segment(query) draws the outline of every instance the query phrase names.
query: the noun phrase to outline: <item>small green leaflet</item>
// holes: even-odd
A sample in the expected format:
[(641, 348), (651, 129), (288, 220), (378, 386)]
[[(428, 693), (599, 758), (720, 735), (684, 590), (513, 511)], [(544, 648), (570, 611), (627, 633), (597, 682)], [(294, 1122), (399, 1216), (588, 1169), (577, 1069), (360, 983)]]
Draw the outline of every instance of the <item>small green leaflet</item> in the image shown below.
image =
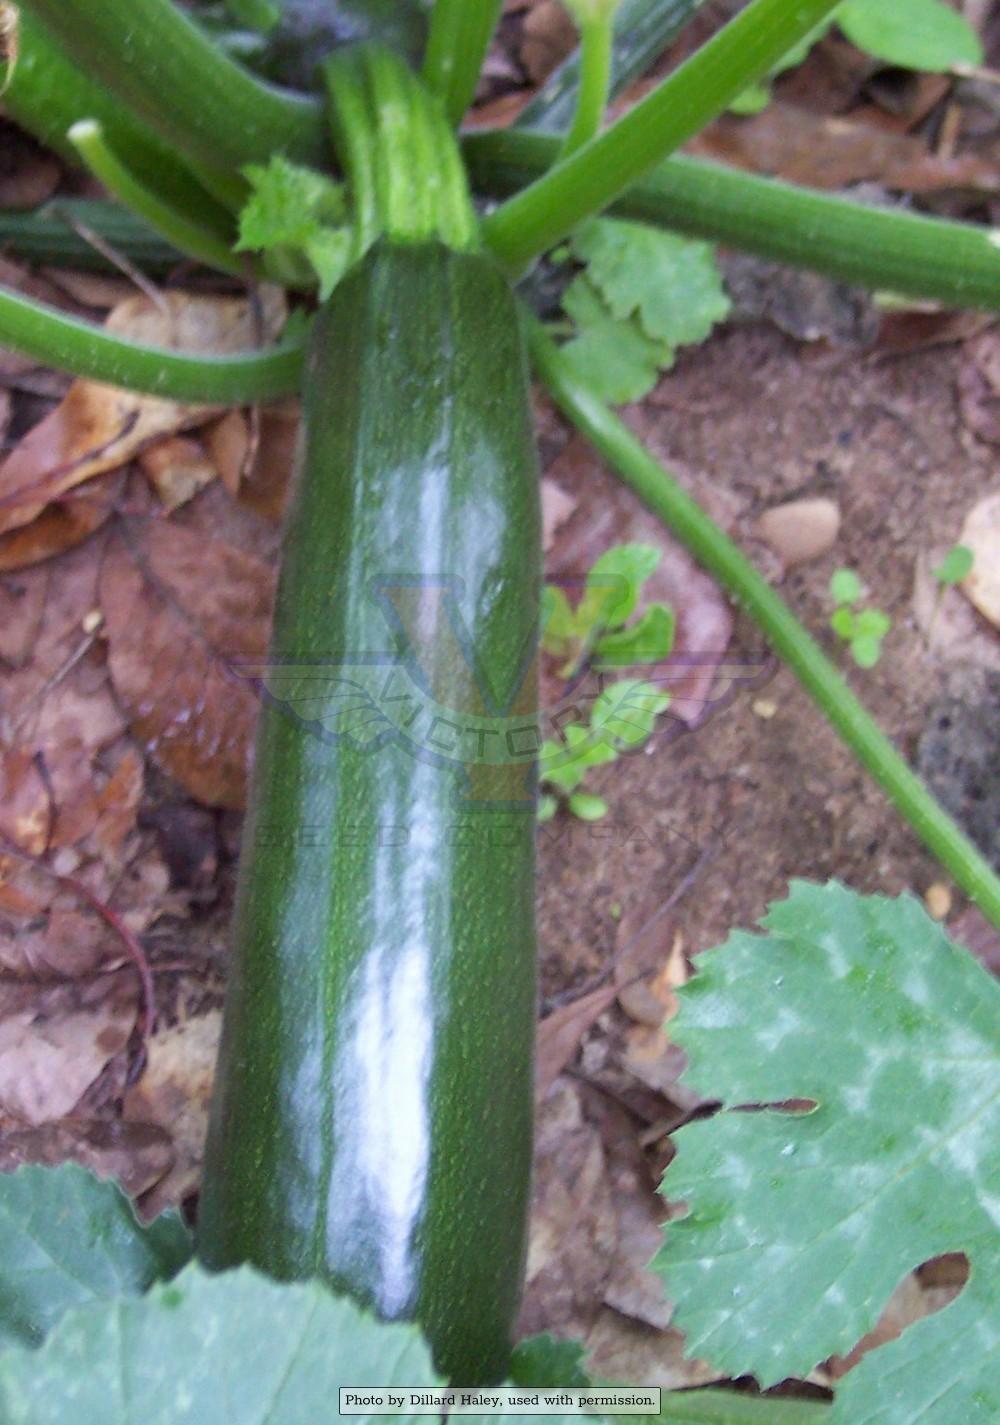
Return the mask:
[(911, 70), (943, 71), (957, 64), (979, 65), (983, 63), (983, 50), (978, 35), (966, 19), (940, 0), (846, 0), (835, 13), (836, 22), (853, 44), (889, 64)]
[(564, 348), (567, 357), (603, 398), (618, 403), (642, 398), (654, 385), (660, 371), (672, 365), (676, 347), (702, 341), (730, 309), (710, 245), (638, 223), (601, 218), (585, 221), (573, 235), (570, 245), (574, 257), (587, 265), (568, 287), (562, 304), (578, 330)]
[(673, 360), (673, 350), (665, 343), (652, 340), (635, 321), (615, 319), (586, 274), (578, 274), (563, 296), (563, 309), (574, 322), (577, 333), (562, 348), (577, 377), (604, 400), (616, 405), (639, 400), (655, 386), (661, 369), (668, 369)]
[(266, 165), (248, 164), (243, 171), (253, 190), (240, 215), (240, 236), (235, 250), (266, 251), (288, 266), (288, 282), (302, 286), (302, 257), (306, 259), (319, 281), (321, 299), (328, 296), (347, 268), (352, 242), (342, 188), (312, 169), (296, 165), (280, 154), (274, 154)]
[[(981, 65), (984, 61), (982, 44), (977, 33), (965, 18), (941, 0), (844, 0), (843, 4), (782, 59), (770, 74), (770, 80), (803, 62), (810, 50), (836, 23), (855, 46), (890, 65), (907, 69), (940, 72), (960, 64)], [(731, 106), (733, 112), (748, 115), (764, 109), (771, 97), (770, 83), (766, 80), (747, 88)]]
[(971, 573), (974, 565), (974, 552), (966, 546), (958, 544), (949, 549), (939, 565), (930, 572), (941, 585), (948, 586), (960, 583)]
[(846, 1353), (874, 1325), (889, 1295), (907, 1272), (941, 1252), (966, 1252), (973, 1279), (955, 1303), (904, 1333), (898, 1342), (869, 1354), (841, 1387), (829, 1425), (968, 1425), (1000, 1415), (1000, 985), (911, 898), (862, 897), (841, 886), (794, 882), (788, 899), (769, 908), (762, 935), (736, 931), (721, 949), (699, 958), (698, 975), (679, 993), (683, 1007), (670, 1032), (691, 1058), (687, 1079), (728, 1108), (811, 1100), (812, 1111), (725, 1112), (681, 1129), (663, 1191), (689, 1206), (688, 1216), (671, 1222), (654, 1267), (663, 1274), (690, 1351), (733, 1375), (753, 1373), (764, 1386), (807, 1371), (833, 1353)]
[(65, 1164), (57, 1168), (25, 1166), (10, 1174), (0, 1174), (0, 1347), (21, 1342), (35, 1347), (68, 1309), (92, 1301), (142, 1293), (152, 1282), (173, 1276), (192, 1255), (190, 1234), (177, 1213), (164, 1214), (145, 1227), (140, 1223), (127, 1196), (113, 1182), (101, 1180), (77, 1165)]
[(636, 610), (644, 584), (660, 564), (661, 552), (653, 546), (635, 543), (611, 547), (597, 559), (586, 577), (585, 589), (576, 609), (572, 608), (564, 591), (556, 585), (544, 586), (542, 601), (542, 647), (566, 661), (559, 675), (569, 679), (588, 658), (597, 667), (621, 667), (657, 662), (670, 656), (676, 626), (673, 611), (664, 604), (651, 603), (631, 626), (624, 623)]

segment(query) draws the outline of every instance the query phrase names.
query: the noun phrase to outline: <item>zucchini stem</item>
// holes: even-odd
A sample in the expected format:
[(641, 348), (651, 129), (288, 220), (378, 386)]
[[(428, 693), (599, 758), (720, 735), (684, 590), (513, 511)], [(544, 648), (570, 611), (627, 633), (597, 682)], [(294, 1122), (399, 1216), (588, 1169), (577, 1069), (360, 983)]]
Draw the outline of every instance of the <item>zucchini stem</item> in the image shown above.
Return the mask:
[(699, 131), (748, 85), (772, 69), (784, 54), (836, 7), (839, 0), (755, 0), (686, 62), (604, 132), (489, 215), (482, 226), (483, 240), (510, 273), (520, 273), (525, 265), (561, 240), (582, 220), (603, 210), (661, 159)]
[[(795, 266), (818, 271), (839, 280), (960, 306), (1000, 310), (1000, 234), (992, 229), (894, 209), (875, 207), (678, 154), (662, 163), (613, 203), (609, 213), (667, 228)], [(558, 154), (559, 140), (553, 135), (509, 129), (474, 132), (463, 136), (463, 151), (477, 189), (495, 197), (517, 191), (549, 168)]]
[(473, 101), (483, 63), (500, 15), (502, 0), (436, 0), (432, 14), (430, 30), (423, 63), (422, 77), (429, 89), (440, 97), (450, 126), (457, 127)]
[(74, 61), (159, 134), (160, 138), (197, 167), (204, 181), (220, 181), (235, 198), (241, 190), (237, 171), (245, 162), (267, 161), (276, 149), (299, 162), (321, 165), (326, 152), (322, 107), (318, 101), (262, 82), (232, 60), (172, 0), (19, 0), (23, 7), (45, 25)]
[(96, 119), (81, 119), (71, 126), (68, 136), (84, 164), (107, 190), (181, 253), (220, 271), (239, 277), (246, 277), (253, 265), (249, 260), (238, 257), (227, 244), (201, 228), (144, 186), (115, 155), (106, 141), (101, 124)]
[[(622, 0), (614, 20), (612, 57), (611, 94), (616, 95), (658, 58), (707, 0)], [(579, 47), (558, 67), (519, 115), (514, 127), (541, 130), (550, 134), (564, 132), (571, 125), (580, 83), (581, 52)]]
[(573, 121), (564, 141), (559, 157), (564, 160), (595, 137), (601, 130), (610, 90), (612, 59), (613, 14), (601, 14), (582, 22), (580, 30), (580, 79)]
[(0, 345), (72, 374), (183, 402), (222, 404), (248, 404), (294, 394), (300, 385), (304, 363), (304, 337), (302, 333), (266, 349), (227, 356), (195, 356), (166, 348), (128, 341), (19, 295), (0, 289)]
[(354, 254), (360, 258), (381, 231), (400, 241), (425, 241), (435, 237), (456, 250), (477, 247), (478, 231), (459, 148), (436, 98), (394, 53), (375, 44), (331, 56), (324, 69), (330, 97), (331, 134), (351, 191), (354, 220)]
[(18, 55), (16, 65), (8, 65), (2, 102), (6, 113), (48, 147), (76, 165), (80, 156), (66, 135), (75, 121), (90, 117), (100, 122), (108, 143), (131, 172), (143, 175), (143, 184), (165, 202), (188, 215), (189, 219), (225, 238), (232, 230), (232, 219), (226, 201), (216, 199), (180, 158), (103, 86), (90, 78), (82, 65), (71, 60), (42, 23), (23, 6), (19, 11)]
[(530, 319), (529, 342), (536, 367), (557, 405), (611, 465), (612, 469), (753, 618), (854, 756), (872, 775), (922, 841), (992, 924), (1000, 929), (1000, 877), (926, 788), (848, 687), (840, 673), (778, 595), (725, 534), (641, 444), (621, 420), (581, 382), (536, 320)]
[(142, 222), (120, 206), (107, 200), (58, 198), (30, 211), (0, 210), (0, 248), (39, 264), (63, 265), (104, 272), (121, 270), (89, 241), (86, 234), (92, 233), (127, 260), (148, 273), (161, 276), (182, 261), (181, 254), (163, 242)]

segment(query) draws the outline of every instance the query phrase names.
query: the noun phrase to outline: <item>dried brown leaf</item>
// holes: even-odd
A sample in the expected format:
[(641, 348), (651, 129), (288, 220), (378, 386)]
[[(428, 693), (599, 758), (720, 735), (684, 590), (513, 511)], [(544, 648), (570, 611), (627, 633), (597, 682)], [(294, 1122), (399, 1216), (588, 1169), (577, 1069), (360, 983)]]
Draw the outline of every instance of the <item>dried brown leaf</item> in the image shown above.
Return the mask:
[(177, 1204), (198, 1188), (209, 1105), (221, 1024), (221, 1011), (213, 1010), (206, 1014), (181, 1022), (158, 1033), (148, 1041), (146, 1065), (140, 1081), (128, 1090), (122, 1107), (125, 1120), (157, 1125), (171, 1136), (174, 1164), (142, 1207), (151, 1215)]
[(273, 590), (273, 571), (254, 557), (166, 521), (132, 521), (110, 543), (101, 573), (100, 596), (108, 641), (108, 661), (115, 692), (135, 734), (157, 763), (197, 800), (207, 805), (239, 809), (243, 804), (256, 715), (255, 695), (229, 671), (229, 659), (260, 657), (266, 649)]
[[(74, 382), (59, 407), (31, 430), (0, 468), (0, 533), (23, 526), (37, 517), (53, 499), (96, 475), (119, 466), (158, 437), (200, 425), (218, 406), (183, 404), (80, 379)], [(142, 342), (201, 352), (224, 352), (248, 348), (277, 334), (285, 317), (285, 302), (279, 290), (267, 288), (261, 296), (262, 332), (257, 329), (258, 306), (247, 299), (195, 295), (172, 291), (163, 295), (163, 308), (141, 295), (130, 297), (111, 312), (104, 327), (110, 332)]]
[(163, 1129), (151, 1124), (127, 1123), (114, 1119), (62, 1119), (31, 1128), (22, 1128), (6, 1132), (0, 1142), (0, 1172), (11, 1172), (23, 1164), (55, 1166), (67, 1161), (78, 1163), (101, 1178), (113, 1178), (132, 1196), (138, 1196), (153, 1187), (171, 1167), (173, 1155), (170, 1137)]
[(32, 1007), (12, 1009), (0, 1016), (0, 1112), (34, 1126), (68, 1115), (108, 1062), (126, 1046), (135, 1023), (135, 990), (116, 977), (107, 977), (85, 1001), (72, 985), (61, 991), (50, 991)]
[(536, 1097), (543, 1100), (555, 1081), (575, 1055), (581, 1040), (604, 1010), (613, 1002), (618, 992), (615, 983), (609, 983), (557, 1009), (543, 1019), (538, 1026), (535, 1075)]
[(890, 189), (911, 193), (926, 193), (949, 189), (971, 189), (992, 194), (1000, 189), (1000, 169), (989, 160), (970, 154), (947, 158), (932, 153), (922, 139), (837, 116), (818, 115), (776, 100), (759, 114), (748, 118), (726, 115), (692, 141), (691, 151), (729, 164), (783, 178), (788, 181), (825, 189), (837, 189), (865, 180), (875, 180)]
[(169, 436), (144, 450), (139, 457), (139, 465), (157, 493), (164, 508), (169, 512), (186, 503), (216, 477), (216, 468), (202, 444), (195, 438), (179, 436)]

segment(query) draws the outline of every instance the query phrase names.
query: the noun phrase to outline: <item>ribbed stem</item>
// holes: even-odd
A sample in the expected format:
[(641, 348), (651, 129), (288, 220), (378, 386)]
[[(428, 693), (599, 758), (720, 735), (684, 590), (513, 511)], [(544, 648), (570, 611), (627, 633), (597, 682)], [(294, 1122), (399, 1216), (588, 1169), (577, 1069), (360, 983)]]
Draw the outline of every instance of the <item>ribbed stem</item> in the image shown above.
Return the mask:
[(105, 139), (100, 123), (92, 119), (82, 119), (72, 125), (68, 136), (86, 166), (108, 191), (182, 253), (217, 270), (240, 277), (252, 271), (253, 265), (249, 259), (236, 256), (229, 246), (201, 228), (144, 186), (114, 154)]
[(0, 345), (75, 375), (181, 401), (233, 404), (251, 403), (294, 394), (300, 385), (304, 359), (304, 336), (286, 341), (267, 349), (228, 356), (192, 356), (168, 349), (131, 342), (10, 292), (0, 290)]
[(473, 100), (484, 60), (501, 11), (502, 0), (435, 0), (422, 72), (422, 76), (429, 89), (440, 97), (448, 120), (453, 127), (458, 126)]
[(456, 249), (471, 248), (477, 244), (477, 224), (458, 147), (436, 98), (395, 54), (378, 46), (364, 45), (354, 51), (340, 52), (328, 59), (325, 70), (330, 99), (330, 122), (334, 144), (351, 189), (357, 256), (366, 250), (381, 231), (400, 241), (423, 241), (435, 237)]
[[(627, 190), (609, 210), (613, 215), (637, 219), (793, 265), (822, 272), (839, 280), (960, 306), (1000, 310), (1000, 244), (993, 229), (859, 203), (684, 156), (676, 156), (658, 165), (648, 176)], [(551, 165), (559, 149), (557, 137), (514, 130), (490, 130), (463, 135), (463, 150), (476, 188), (495, 197), (520, 190)]]
[(223, 238), (233, 235), (234, 227), (228, 208), (216, 200), (164, 142), (100, 84), (91, 80), (84, 66), (70, 59), (47, 28), (25, 7), (20, 8), (17, 61), (5, 77), (2, 107), (18, 124), (72, 163), (79, 164), (79, 156), (66, 135), (74, 122), (88, 117), (98, 120), (111, 147), (132, 172), (143, 176), (143, 184), (166, 202), (186, 212), (188, 217)]
[(683, 65), (607, 130), (490, 215), (482, 225), (483, 240), (508, 270), (518, 274), (526, 264), (567, 235), (582, 219), (603, 210), (661, 159), (705, 126), (743, 89), (769, 71), (782, 56), (834, 9), (839, 0), (755, 0)]
[(284, 151), (298, 161), (321, 164), (326, 150), (321, 106), (317, 101), (264, 83), (236, 64), (171, 0), (19, 0), (24, 9), (42, 21), (77, 64), (102, 83), (178, 153), (204, 166), (206, 172), (231, 174), (247, 161), (267, 161), (274, 150)]
[(850, 690), (842, 676), (780, 598), (735, 545), (630, 432), (623, 422), (576, 377), (571, 367), (537, 322), (531, 319), (530, 344), (536, 367), (559, 407), (604, 456), (617, 474), (750, 614), (855, 757), (872, 775), (919, 837), (994, 926), (1000, 927), (1000, 878), (927, 789)]
[(87, 238), (84, 230), (92, 232), (112, 249), (147, 273), (161, 275), (182, 261), (182, 255), (163, 241), (140, 220), (114, 203), (104, 200), (82, 199), (57, 199), (31, 211), (0, 210), (0, 248), (35, 263), (68, 266), (105, 273), (119, 271)]

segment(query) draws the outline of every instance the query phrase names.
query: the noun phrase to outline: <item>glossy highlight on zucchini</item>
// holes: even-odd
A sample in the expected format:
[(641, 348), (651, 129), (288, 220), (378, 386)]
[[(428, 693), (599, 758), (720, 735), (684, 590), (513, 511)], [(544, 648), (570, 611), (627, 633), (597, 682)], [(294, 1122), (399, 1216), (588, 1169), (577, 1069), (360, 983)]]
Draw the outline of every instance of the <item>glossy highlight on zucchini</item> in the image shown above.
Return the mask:
[[(215, 1268), (249, 1261), (279, 1278), (322, 1277), (386, 1317), (416, 1318), (429, 1336), (438, 1368), (456, 1383), (490, 1383), (504, 1378), (522, 1279), (530, 1171), (535, 980), (534, 884), (535, 770), (523, 733), (535, 720), (534, 660), (540, 579), (538, 483), (523, 346), (513, 295), (490, 258), (433, 242), (382, 241), (346, 277), (316, 321), (306, 379), (304, 440), (288, 524), (241, 864), (233, 956), (199, 1218), (199, 1254)], [(373, 663), (416, 709), (411, 725), (367, 705)], [(463, 720), (475, 722), (481, 736), (462, 740)], [(418, 710), (437, 717), (416, 733)], [(487, 714), (495, 719), (495, 737), (481, 733)]]

